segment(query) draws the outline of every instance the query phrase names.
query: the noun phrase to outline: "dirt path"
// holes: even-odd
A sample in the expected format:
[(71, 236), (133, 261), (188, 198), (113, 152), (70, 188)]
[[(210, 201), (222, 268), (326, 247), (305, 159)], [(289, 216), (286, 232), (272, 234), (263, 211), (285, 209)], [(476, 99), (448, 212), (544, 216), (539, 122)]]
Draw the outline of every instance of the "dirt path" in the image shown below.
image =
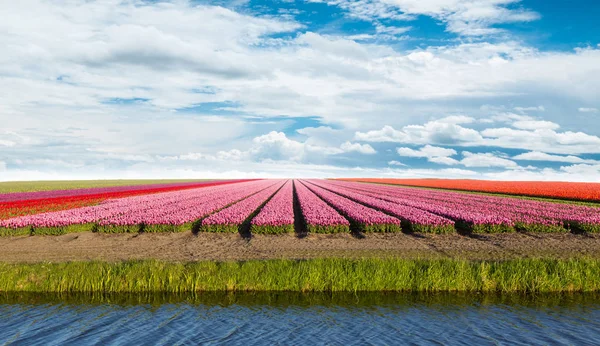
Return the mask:
[(0, 261), (11, 262), (27, 262), (89, 260), (117, 261), (131, 259), (155, 259), (173, 261), (265, 259), (280, 258), (349, 257), (355, 258), (368, 257), (438, 258), (446, 257), (470, 259), (504, 259), (526, 257), (558, 257), (562, 258), (584, 256), (600, 258), (600, 235), (548, 234), (503, 234), (479, 236), (474, 238), (457, 235), (370, 234), (363, 239), (358, 239), (348, 234), (326, 235), (313, 235), (300, 239), (293, 235), (269, 236), (255, 236), (250, 242), (235, 234), (200, 234), (196, 236), (189, 233), (141, 234), (112, 234), (80, 233), (60, 236), (0, 237)]

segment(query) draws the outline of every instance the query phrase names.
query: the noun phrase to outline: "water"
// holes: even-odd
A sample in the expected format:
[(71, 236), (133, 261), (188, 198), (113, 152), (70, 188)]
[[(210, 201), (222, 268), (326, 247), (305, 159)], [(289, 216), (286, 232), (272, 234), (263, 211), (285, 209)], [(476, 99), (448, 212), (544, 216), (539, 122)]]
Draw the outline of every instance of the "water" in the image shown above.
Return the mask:
[(70, 295), (0, 294), (0, 344), (33, 345), (99, 344), (104, 345), (136, 344), (141, 345), (194, 345), (199, 344), (258, 345), (275, 344), (296, 345), (319, 344), (345, 345), (392, 344), (496, 345), (569, 344), (586, 345), (600, 343), (600, 295), (578, 294), (541, 296), (454, 294), (302, 294), (288, 293), (264, 294), (209, 294), (194, 296), (152, 295), (120, 295), (106, 296)]

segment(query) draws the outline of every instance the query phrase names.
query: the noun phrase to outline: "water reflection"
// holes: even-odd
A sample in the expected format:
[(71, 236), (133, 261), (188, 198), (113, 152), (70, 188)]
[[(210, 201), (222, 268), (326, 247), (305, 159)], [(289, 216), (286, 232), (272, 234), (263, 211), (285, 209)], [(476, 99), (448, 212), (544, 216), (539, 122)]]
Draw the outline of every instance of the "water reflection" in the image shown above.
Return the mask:
[(226, 343), (231, 344), (390, 344), (405, 343), (428, 344), (432, 343), (453, 344), (591, 344), (600, 339), (600, 294), (518, 295), (457, 294), (443, 293), (429, 294), (363, 293), (307, 294), (278, 292), (274, 293), (208, 293), (192, 295), (155, 294), (147, 295), (117, 295), (0, 293), (0, 343), (31, 344), (170, 344)]

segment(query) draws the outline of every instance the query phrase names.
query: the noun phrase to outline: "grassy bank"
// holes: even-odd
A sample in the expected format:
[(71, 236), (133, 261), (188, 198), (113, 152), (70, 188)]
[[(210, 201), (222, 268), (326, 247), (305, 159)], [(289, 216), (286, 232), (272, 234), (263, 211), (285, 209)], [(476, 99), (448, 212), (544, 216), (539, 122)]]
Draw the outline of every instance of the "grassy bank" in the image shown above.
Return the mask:
[(402, 291), (425, 292), (448, 291), (483, 292), (581, 292), (600, 291), (600, 260), (590, 259), (526, 259), (503, 261), (470, 261), (443, 259), (437, 260), (416, 260), (390, 258), (353, 260), (347, 259), (279, 260), (232, 262), (214, 262), (170, 263), (155, 261), (135, 261), (111, 263), (103, 262), (83, 262), (20, 264), (0, 264), (0, 292), (99, 292), (108, 293), (131, 292), (171, 292), (175, 293), (211, 291), (287, 291), (310, 292), (373, 291)]

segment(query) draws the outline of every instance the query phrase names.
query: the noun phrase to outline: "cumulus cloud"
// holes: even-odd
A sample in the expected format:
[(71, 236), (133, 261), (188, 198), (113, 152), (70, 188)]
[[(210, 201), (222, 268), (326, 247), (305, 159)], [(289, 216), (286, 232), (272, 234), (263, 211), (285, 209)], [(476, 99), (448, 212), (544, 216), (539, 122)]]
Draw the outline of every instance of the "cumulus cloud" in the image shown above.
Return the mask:
[(519, 129), (528, 130), (546, 129), (553, 130), (560, 128), (560, 126), (554, 122), (539, 120), (521, 120), (513, 123), (512, 126)]
[(514, 107), (514, 110), (521, 112), (543, 112), (545, 111), (545, 107), (540, 105), (541, 106), (523, 107)]
[(429, 162), (438, 163), (436, 164), (453, 165), (458, 163), (458, 161), (449, 157), (458, 154), (454, 149), (445, 148), (427, 145), (417, 150), (405, 147), (397, 148), (398, 155), (408, 157), (420, 157), (427, 158)]
[(422, 125), (407, 125), (400, 130), (396, 130), (390, 126), (385, 126), (380, 130), (373, 130), (365, 133), (361, 132), (356, 132), (355, 137), (356, 140), (375, 142), (391, 142), (421, 144), (450, 144), (476, 142), (482, 141), (482, 138), (478, 131), (463, 127), (455, 123), (449, 122), (445, 118), (437, 121), (430, 121)]
[(455, 155), (458, 153), (454, 149), (450, 149), (441, 147), (431, 146), (432, 145), (427, 145), (417, 150), (412, 149), (404, 147), (397, 148), (397, 152), (400, 156), (417, 157), (424, 157), (428, 158), (433, 157), (446, 157)]
[(376, 150), (368, 144), (352, 143), (348, 141), (343, 143), (340, 147), (344, 152), (356, 152), (369, 155), (376, 154)]
[(584, 107), (580, 107), (582, 108), (578, 108), (578, 111), (584, 113), (597, 113), (599, 110), (596, 108)]
[(15, 142), (7, 140), (0, 140), (0, 146), (11, 147), (15, 146), (16, 144)]
[(469, 147), (481, 146), (530, 150), (561, 154), (600, 153), (600, 137), (580, 132), (557, 132), (559, 125), (549, 121), (531, 120), (525, 120), (519, 115), (517, 120), (512, 123), (517, 129), (504, 127), (500, 128), (486, 128), (482, 130), (478, 130), (460, 125), (447, 123), (442, 121), (430, 121), (422, 125), (408, 125), (399, 130), (397, 130), (390, 126), (385, 126), (380, 130), (375, 130), (364, 132), (357, 131), (354, 139), (369, 142), (387, 142), (421, 144), (438, 144)]
[(390, 160), (392, 161), (388, 161), (388, 165), (393, 166), (406, 166), (406, 165), (399, 161), (395, 160)]
[(480, 167), (487, 168), (491, 167), (512, 168), (517, 168), (518, 164), (514, 161), (497, 156), (491, 153), (472, 153), (465, 150), (462, 154), (464, 158), (459, 162), (466, 167)]
[(462, 35), (473, 36), (486, 35), (500, 32), (502, 30), (492, 27), (497, 24), (516, 22), (526, 22), (536, 20), (540, 17), (536, 12), (521, 8), (512, 8), (508, 6), (519, 2), (519, 0), (507, 0), (503, 1), (491, 0), (475, 0), (469, 1), (453, 0), (449, 1), (431, 0), (307, 0), (311, 2), (320, 2), (340, 7), (348, 12), (349, 16), (365, 20), (389, 19), (404, 20), (413, 19), (420, 15), (429, 16), (446, 24), (446, 30)]
[(523, 153), (512, 157), (513, 160), (534, 161), (562, 162), (569, 163), (588, 163), (593, 164), (600, 163), (600, 161), (596, 160), (587, 159), (583, 159), (579, 157), (571, 155), (565, 156), (548, 154), (543, 152), (537, 151), (533, 151), (531, 152)]
[[(56, 4), (40, 0), (4, 2), (0, 7), (4, 15), (0, 25), (0, 45), (7, 48), (0, 57), (0, 121), (9, 133), (0, 132), (0, 158), (12, 172), (43, 172), (64, 167), (81, 167), (81, 176), (107, 176), (109, 171), (159, 171), (166, 166), (198, 172), (210, 172), (215, 170), (188, 168), (206, 162), (242, 162), (254, 173), (278, 169), (268, 161), (333, 166), (336, 158), (348, 159), (345, 165), (384, 163), (390, 158), (376, 160), (375, 148), (364, 142), (392, 142), (418, 146), (498, 147), (568, 155), (598, 152), (598, 134), (569, 118), (558, 121), (549, 105), (595, 105), (600, 87), (599, 48), (590, 47), (569, 51), (543, 51), (503, 36), (487, 42), (480, 40), (461, 40), (433, 46), (420, 45), (414, 49), (400, 49), (382, 42), (349, 40), (347, 32), (327, 35), (309, 31), (307, 24), (298, 22), (298, 17), (269, 15), (188, 1), (132, 2), (127, 0), (101, 1), (72, 0)], [(423, 14), (445, 23), (447, 30), (464, 35), (492, 33), (496, 24), (532, 19), (536, 15), (513, 1), (477, 0), (473, 1), (337, 0), (330, 5), (341, 6), (354, 16), (371, 19), (377, 35), (407, 35), (411, 23), (391, 26), (381, 19), (413, 19)], [(540, 112), (541, 108), (505, 106), (518, 114), (506, 115), (504, 120), (486, 118), (490, 124), (506, 123), (483, 128), (479, 112), (470, 113), (484, 102), (512, 105), (516, 97), (520, 105), (530, 106), (526, 99), (542, 102), (550, 99), (543, 119), (525, 116), (524, 112)], [(454, 164), (450, 156), (431, 156), (436, 163)], [(420, 120), (446, 114), (455, 114), (438, 120)], [(298, 130), (298, 135), (289, 132), (307, 124), (315, 127)], [(221, 170), (240, 173), (242, 168)], [(559, 131), (557, 124), (572, 131)]]

